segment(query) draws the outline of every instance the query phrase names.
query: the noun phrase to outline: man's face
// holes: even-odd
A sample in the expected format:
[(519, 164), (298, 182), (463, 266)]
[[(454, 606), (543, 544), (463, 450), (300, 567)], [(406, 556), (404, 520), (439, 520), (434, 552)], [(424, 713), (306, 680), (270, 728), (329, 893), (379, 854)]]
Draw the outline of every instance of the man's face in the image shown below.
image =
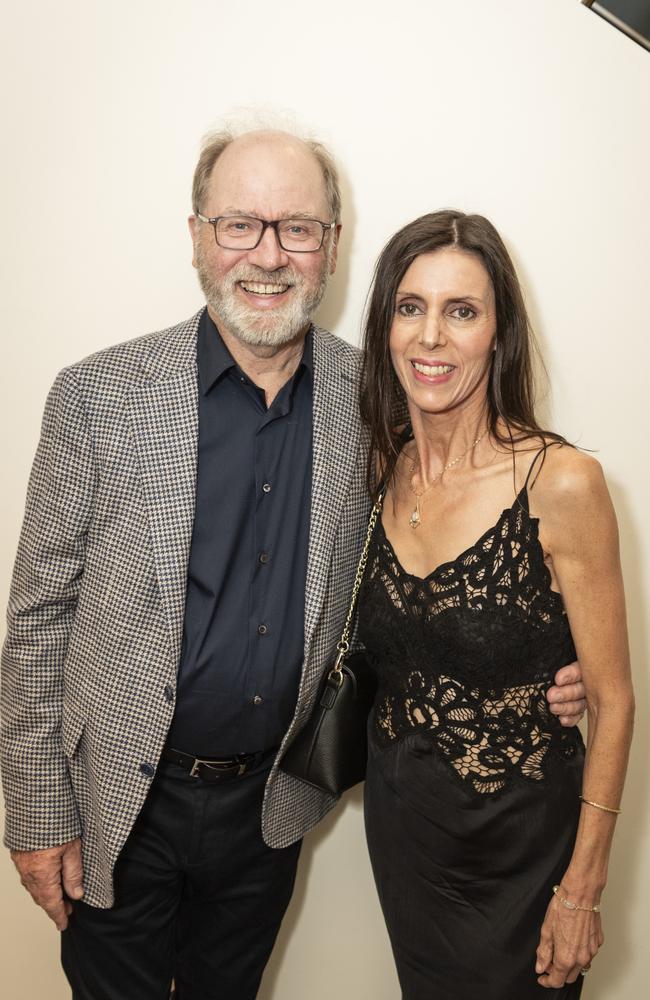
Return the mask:
[[(328, 276), (335, 271), (337, 231), (328, 231), (320, 251), (305, 253), (289, 252), (282, 249), (273, 230), (268, 227), (255, 250), (241, 251), (217, 246), (213, 227), (192, 217), (190, 223), (194, 247), (193, 261), (212, 316), (221, 330), (252, 346), (280, 346), (305, 333), (325, 290)], [(309, 149), (297, 139), (282, 133), (258, 133), (241, 137), (225, 149), (213, 168), (206, 203), (198, 208), (204, 216), (243, 215), (269, 220), (306, 216), (325, 222), (331, 221), (324, 180), (319, 164)]]

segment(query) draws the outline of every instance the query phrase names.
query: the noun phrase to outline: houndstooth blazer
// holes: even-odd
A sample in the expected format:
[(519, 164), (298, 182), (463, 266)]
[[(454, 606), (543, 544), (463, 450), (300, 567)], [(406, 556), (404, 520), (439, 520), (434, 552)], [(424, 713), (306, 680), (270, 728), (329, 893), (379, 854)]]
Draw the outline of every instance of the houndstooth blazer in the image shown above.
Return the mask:
[[(82, 836), (86, 902), (103, 908), (113, 904), (113, 866), (146, 797), (171, 722), (182, 635), (187, 571), (194, 512), (198, 425), (196, 342), (200, 313), (183, 324), (107, 349), (61, 372), (48, 396), (40, 441), (29, 485), (26, 512), (14, 571), (2, 665), (2, 760), (6, 815), (5, 844), (11, 848), (28, 850), (49, 847)], [(304, 660), (296, 712), (282, 747), (307, 719), (322, 673), (332, 657), (346, 612), (368, 512), (363, 437), (356, 403), (360, 351), (326, 331), (314, 329), (313, 478), (306, 596)], [(273, 848), (288, 845), (317, 823), (336, 800), (278, 771), (277, 760), (268, 779), (261, 820), (264, 838)]]

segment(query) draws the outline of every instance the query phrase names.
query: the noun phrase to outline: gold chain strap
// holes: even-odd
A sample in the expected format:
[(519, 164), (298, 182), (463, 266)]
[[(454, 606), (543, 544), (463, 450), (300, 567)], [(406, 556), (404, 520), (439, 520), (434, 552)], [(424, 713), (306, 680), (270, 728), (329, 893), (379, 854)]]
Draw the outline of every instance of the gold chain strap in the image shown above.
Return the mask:
[(339, 688), (343, 681), (342, 667), (345, 657), (349, 651), (349, 644), (350, 630), (356, 602), (367, 563), (370, 544), (377, 520), (381, 512), (385, 493), (385, 488), (380, 493), (371, 511), (363, 550), (357, 568), (350, 605), (343, 629), (341, 637), (337, 645), (338, 654), (334, 665), (328, 676), (328, 680), (337, 677)]

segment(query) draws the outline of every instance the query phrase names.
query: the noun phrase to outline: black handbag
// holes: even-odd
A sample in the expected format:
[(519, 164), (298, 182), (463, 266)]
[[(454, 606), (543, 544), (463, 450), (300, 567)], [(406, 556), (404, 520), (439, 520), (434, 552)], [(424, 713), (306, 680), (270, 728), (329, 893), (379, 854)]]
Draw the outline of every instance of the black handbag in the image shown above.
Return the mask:
[(376, 693), (376, 678), (363, 650), (349, 655), (350, 630), (358, 594), (366, 566), (370, 543), (376, 522), (381, 512), (385, 492), (383, 488), (371, 512), (364, 546), (357, 569), (350, 605), (340, 641), (337, 645), (337, 655), (334, 665), (327, 673), (322, 683), (313, 709), (306, 723), (290, 744), (280, 764), (283, 771), (327, 793), (338, 795), (364, 779), (367, 760), (367, 720)]

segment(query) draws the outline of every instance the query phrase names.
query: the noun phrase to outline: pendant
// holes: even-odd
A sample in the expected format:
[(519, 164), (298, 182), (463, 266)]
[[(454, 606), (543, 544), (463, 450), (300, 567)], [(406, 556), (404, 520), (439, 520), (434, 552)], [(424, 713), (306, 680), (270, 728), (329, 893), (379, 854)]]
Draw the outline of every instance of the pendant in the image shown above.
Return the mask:
[(420, 523), (419, 498), (417, 498), (416, 502), (416, 506), (412, 512), (410, 516), (409, 523), (411, 528), (414, 529), (418, 527)]

